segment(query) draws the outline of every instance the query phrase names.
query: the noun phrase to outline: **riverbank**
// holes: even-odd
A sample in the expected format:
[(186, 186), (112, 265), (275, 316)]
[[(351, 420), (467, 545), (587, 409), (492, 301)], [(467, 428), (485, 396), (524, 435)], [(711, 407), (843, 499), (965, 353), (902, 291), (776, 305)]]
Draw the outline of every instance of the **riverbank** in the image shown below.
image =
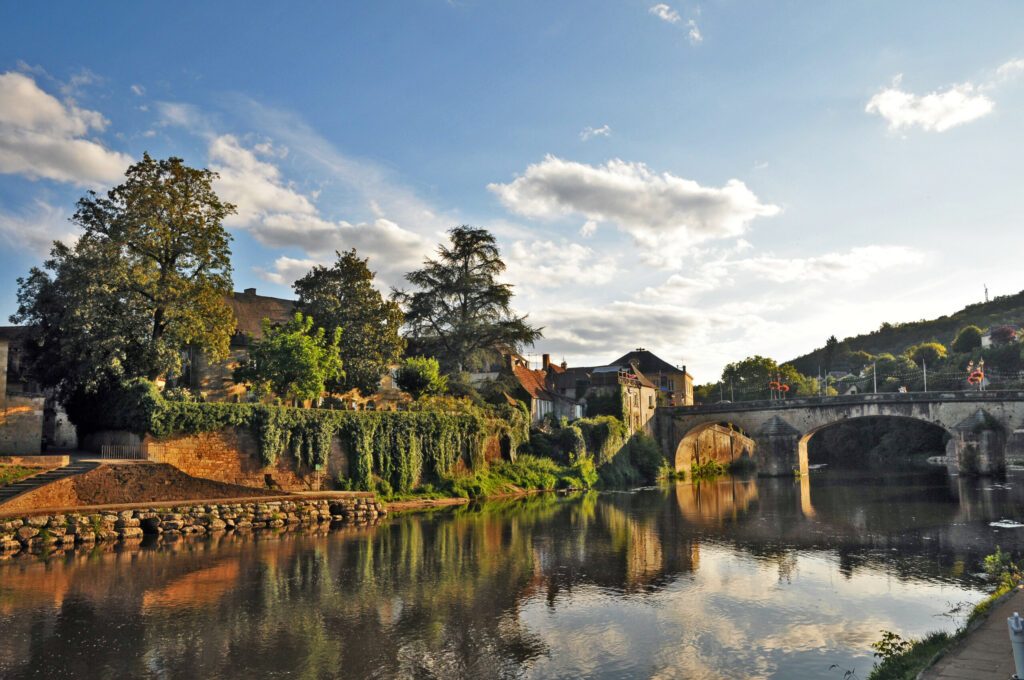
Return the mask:
[(175, 541), (184, 536), (325, 524), (365, 524), (386, 516), (389, 510), (371, 494), (362, 491), (297, 495), (218, 499), (196, 502), (148, 504), (127, 504), (34, 510), (27, 513), (0, 513), (0, 559), (24, 552), (39, 552), (78, 547), (90, 548), (97, 543), (140, 540), (146, 536), (154, 536), (166, 541)]
[(1015, 611), (1024, 611), (1024, 588), (1021, 584), (1021, 571), (1008, 555), (997, 548), (996, 552), (985, 558), (985, 570), (991, 576), (997, 578), (1000, 585), (994, 592), (973, 607), (964, 624), (954, 633), (935, 632), (916, 640), (904, 640), (895, 634), (886, 632), (883, 640), (872, 645), (876, 650), (876, 656), (882, 659), (869, 675), (868, 680), (962, 679), (969, 680), (979, 677), (1010, 677), (1014, 671), (1013, 657), (1005, 620)]

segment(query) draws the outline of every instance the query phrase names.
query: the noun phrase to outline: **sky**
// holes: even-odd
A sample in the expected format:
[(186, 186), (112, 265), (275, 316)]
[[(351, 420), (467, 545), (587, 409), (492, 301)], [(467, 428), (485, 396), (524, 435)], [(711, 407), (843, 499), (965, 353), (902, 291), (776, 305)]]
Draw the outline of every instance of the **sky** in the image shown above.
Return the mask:
[(544, 338), (527, 352), (578, 365), (603, 364), (642, 346), (706, 382), (715, 381), (725, 363), (758, 353), (784, 361), (822, 345), (826, 337), (870, 332), (881, 324), (941, 316), (974, 302), (1024, 289), (1021, 170), (1024, 146), (1024, 3), (864, 3), (420, 0), (374, 2), (58, 3), (0, 3), (0, 321), (16, 310), (16, 279), (43, 261), (53, 239), (75, 239), (74, 202), (89, 190), (106, 191), (143, 152), (217, 170), (216, 191), (239, 209), (225, 224), (233, 235), (234, 286), (289, 298), (293, 280), (350, 247), (367, 257), (382, 289), (399, 286), (458, 224), (486, 227), (496, 235), (515, 289), (514, 307), (544, 329)]

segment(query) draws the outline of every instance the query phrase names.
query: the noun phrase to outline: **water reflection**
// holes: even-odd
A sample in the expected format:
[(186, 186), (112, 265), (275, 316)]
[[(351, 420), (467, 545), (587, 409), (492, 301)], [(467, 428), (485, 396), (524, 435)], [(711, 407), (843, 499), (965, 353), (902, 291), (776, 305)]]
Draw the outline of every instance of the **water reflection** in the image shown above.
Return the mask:
[(126, 546), (43, 559), (22, 556), (0, 566), (0, 677), (302, 677), (388, 678), (393, 677), (823, 677), (833, 662), (865, 676), (871, 664), (869, 644), (883, 627), (913, 635), (954, 624), (941, 613), (980, 596), (979, 560), (995, 547), (1023, 549), (1024, 531), (989, 528), (991, 520), (1020, 516), (1024, 500), (1024, 477), (1012, 472), (1005, 484), (955, 478), (940, 471), (884, 477), (833, 471), (801, 479), (727, 479), (632, 492), (538, 497), (432, 514), (399, 516), (377, 527), (331, 533), (229, 536), (194, 542)]

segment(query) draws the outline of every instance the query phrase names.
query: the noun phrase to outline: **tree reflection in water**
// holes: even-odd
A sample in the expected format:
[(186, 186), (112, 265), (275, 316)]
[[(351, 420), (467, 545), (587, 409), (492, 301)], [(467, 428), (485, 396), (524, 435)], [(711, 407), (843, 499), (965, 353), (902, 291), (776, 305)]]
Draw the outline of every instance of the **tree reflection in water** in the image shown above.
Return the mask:
[(978, 598), (977, 564), (996, 542), (1009, 549), (1024, 548), (1016, 534), (989, 529), (988, 521), (1021, 512), (1022, 488), (920, 473), (880, 478), (842, 472), (795, 479), (723, 479), (624, 493), (545, 495), (428, 514), (398, 516), (379, 526), (325, 533), (228, 535), (200, 541), (102, 548), (60, 556), (16, 558), (0, 566), (0, 677), (348, 677), (503, 677), (587, 674), (741, 677), (743, 672), (784, 677), (819, 676), (831, 661), (870, 667), (868, 639), (882, 624), (913, 633), (936, 628), (943, 603)]

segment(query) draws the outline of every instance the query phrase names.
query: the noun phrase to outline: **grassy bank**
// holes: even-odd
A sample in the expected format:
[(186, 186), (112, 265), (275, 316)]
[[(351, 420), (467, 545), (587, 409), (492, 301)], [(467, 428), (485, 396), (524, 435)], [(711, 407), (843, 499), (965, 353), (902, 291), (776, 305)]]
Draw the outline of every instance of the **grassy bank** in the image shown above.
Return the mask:
[(984, 563), (986, 573), (998, 583), (997, 589), (975, 606), (962, 626), (953, 634), (938, 631), (930, 633), (919, 639), (905, 640), (895, 633), (884, 631), (882, 639), (872, 644), (879, 662), (868, 676), (868, 680), (914, 680), (937, 656), (961, 640), (974, 628), (973, 624), (986, 616), (994, 603), (1017, 587), (1022, 581), (1021, 569), (1011, 558), (1009, 554), (1003, 552), (997, 547), (996, 552), (986, 557)]
[(533, 491), (547, 491), (559, 489), (584, 489), (593, 487), (598, 477), (593, 461), (588, 457), (581, 457), (569, 465), (560, 464), (553, 459), (529, 455), (519, 455), (515, 462), (499, 461), (470, 473), (443, 478), (437, 482), (424, 484), (407, 492), (397, 492), (384, 485), (378, 486), (377, 492), (382, 499), (389, 502), (452, 498), (479, 499), (522, 494)]
[(18, 465), (2, 465), (0, 468), (0, 487), (9, 485), (42, 471), (40, 468), (31, 468)]

